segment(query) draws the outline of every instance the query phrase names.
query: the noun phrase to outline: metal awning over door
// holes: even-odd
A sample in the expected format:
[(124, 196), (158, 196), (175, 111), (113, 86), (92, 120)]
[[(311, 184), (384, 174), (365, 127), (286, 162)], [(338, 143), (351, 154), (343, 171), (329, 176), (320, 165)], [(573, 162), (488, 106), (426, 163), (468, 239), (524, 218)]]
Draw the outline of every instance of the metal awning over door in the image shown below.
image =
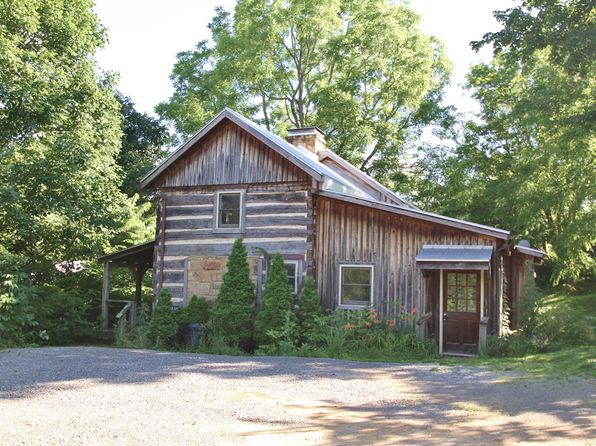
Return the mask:
[(485, 245), (424, 245), (416, 257), (416, 263), (418, 268), (436, 270), (442, 269), (461, 270), (489, 270), (493, 251), (493, 247)]

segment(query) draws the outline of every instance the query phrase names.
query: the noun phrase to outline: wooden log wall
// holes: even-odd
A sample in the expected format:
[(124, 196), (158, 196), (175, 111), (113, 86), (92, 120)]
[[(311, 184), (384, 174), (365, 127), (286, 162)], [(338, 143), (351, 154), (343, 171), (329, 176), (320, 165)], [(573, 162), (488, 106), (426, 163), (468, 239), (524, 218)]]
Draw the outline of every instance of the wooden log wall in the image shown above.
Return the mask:
[[(374, 264), (374, 307), (387, 318), (396, 318), (402, 310), (411, 315), (414, 308), (420, 316), (432, 310), (431, 294), (428, 289), (431, 279), (424, 278), (420, 269), (416, 267), (415, 257), (424, 244), (480, 244), (497, 246), (494, 238), (407, 218), (373, 209), (323, 197), (317, 196), (315, 204), (314, 264), (318, 289), (324, 307), (330, 309), (336, 308), (339, 302), (339, 264), (344, 263)], [(495, 298), (494, 290), (486, 296), (492, 302)], [(489, 287), (492, 291), (495, 274), (492, 273)]]
[[(231, 252), (233, 242), (239, 237), (243, 237), (249, 256), (261, 256), (263, 251), (272, 255), (282, 251), (286, 260), (299, 260), (299, 271), (305, 271), (312, 262), (312, 197), (308, 185), (303, 183), (280, 183), (276, 184), (232, 185), (216, 187), (204, 187), (181, 190), (161, 190), (162, 204), (165, 208), (165, 218), (164, 233), (158, 233), (156, 249), (155, 275), (161, 278), (162, 286), (170, 290), (174, 298), (174, 303), (179, 304), (184, 301), (187, 276), (186, 263), (189, 257), (203, 257), (226, 256)], [(229, 232), (216, 229), (214, 214), (217, 191), (242, 191), (244, 197), (243, 228), (240, 232)], [(161, 240), (163, 240), (163, 264), (160, 256)]]

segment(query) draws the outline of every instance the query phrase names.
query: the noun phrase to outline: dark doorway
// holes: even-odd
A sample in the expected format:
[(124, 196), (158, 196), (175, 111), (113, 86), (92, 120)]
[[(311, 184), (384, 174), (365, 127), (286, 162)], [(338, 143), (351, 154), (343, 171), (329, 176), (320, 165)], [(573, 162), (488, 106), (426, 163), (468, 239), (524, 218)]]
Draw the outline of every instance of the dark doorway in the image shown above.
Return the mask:
[(443, 310), (443, 352), (448, 353), (461, 353), (476, 354), (478, 350), (479, 322), (480, 310), (480, 271), (444, 271)]

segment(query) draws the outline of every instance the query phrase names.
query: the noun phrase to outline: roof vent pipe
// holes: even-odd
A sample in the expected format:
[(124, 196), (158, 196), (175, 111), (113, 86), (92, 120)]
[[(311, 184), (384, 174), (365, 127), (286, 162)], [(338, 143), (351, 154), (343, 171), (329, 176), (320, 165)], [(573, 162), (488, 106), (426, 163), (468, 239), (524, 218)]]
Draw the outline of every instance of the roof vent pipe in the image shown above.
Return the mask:
[(297, 147), (302, 147), (310, 151), (315, 154), (326, 150), (326, 146), (325, 135), (323, 131), (317, 127), (306, 127), (300, 128), (289, 129), (287, 135), (286, 140)]

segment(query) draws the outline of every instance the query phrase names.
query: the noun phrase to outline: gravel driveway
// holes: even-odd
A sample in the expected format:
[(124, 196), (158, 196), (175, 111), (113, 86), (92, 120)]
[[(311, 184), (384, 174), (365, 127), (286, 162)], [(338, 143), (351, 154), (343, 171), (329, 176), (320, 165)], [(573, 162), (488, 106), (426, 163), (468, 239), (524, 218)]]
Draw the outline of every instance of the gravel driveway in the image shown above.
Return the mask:
[(281, 357), (233, 357), (88, 347), (21, 349), (0, 351), (0, 445), (135, 444), (177, 445), (181, 444), (254, 445), (339, 444), (343, 445), (396, 444), (470, 444), (551, 442), (555, 444), (590, 444), (596, 436), (595, 386), (593, 381), (577, 380), (532, 382), (480, 368), (439, 366), (430, 364), (389, 364)]

